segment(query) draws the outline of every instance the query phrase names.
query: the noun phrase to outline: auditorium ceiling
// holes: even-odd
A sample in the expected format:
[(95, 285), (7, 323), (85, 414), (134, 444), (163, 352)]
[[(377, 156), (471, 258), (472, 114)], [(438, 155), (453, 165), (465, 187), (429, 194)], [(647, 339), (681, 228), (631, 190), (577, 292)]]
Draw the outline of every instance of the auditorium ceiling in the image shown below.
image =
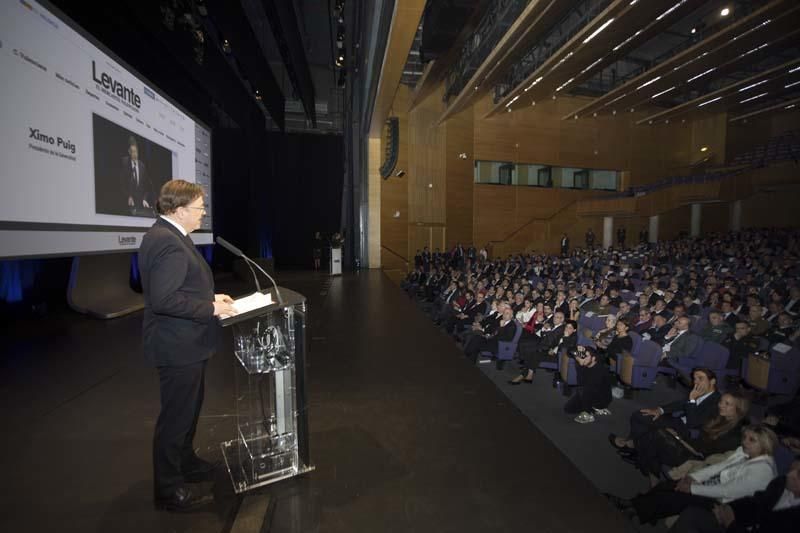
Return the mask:
[[(445, 82), (445, 109), (438, 121), (444, 120), (490, 94), (491, 100), (485, 118), (569, 95), (582, 97), (562, 119), (570, 120), (637, 111), (637, 124), (656, 126), (726, 111), (732, 123), (757, 115), (793, 109), (800, 100), (800, 31), (800, 2), (794, 0), (499, 0), (489, 3), (473, 2), (470, 10), (457, 0), (429, 0), (406, 69), (405, 81), (421, 94), (438, 80), (429, 73), (437, 71)], [(456, 45), (447, 50), (435, 49), (436, 41), (427, 36), (453, 30), (453, 24), (461, 24)], [(462, 7), (451, 20), (442, 15), (455, 5)]]

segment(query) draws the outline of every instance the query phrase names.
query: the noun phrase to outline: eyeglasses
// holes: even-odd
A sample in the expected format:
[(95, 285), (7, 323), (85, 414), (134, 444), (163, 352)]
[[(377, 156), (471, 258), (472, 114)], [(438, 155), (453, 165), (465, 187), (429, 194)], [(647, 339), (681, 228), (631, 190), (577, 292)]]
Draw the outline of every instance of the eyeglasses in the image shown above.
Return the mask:
[(206, 208), (204, 207), (184, 206), (185, 207), (189, 209), (200, 210), (204, 212), (206, 212)]

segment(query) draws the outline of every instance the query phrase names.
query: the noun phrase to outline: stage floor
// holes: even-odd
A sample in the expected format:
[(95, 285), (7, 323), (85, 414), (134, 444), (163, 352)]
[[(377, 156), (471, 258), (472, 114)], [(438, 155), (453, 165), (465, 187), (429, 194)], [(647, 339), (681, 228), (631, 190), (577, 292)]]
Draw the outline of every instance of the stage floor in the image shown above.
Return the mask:
[[(317, 471), (263, 489), (270, 497), (269, 532), (500, 531), (529, 528), (544, 532), (632, 531), (631, 526), (576, 468), (478, 368), (467, 362), (454, 342), (443, 334), (381, 272), (371, 271), (331, 278), (313, 273), (286, 273), (278, 276), (281, 284), (307, 295), (310, 307), (308, 388), (312, 459)], [(4, 423), (3, 466), (9, 475), (0, 507), (0, 528), (4, 531), (170, 531), (215, 532), (231, 530), (237, 507), (225, 473), (214, 488), (219, 503), (209, 512), (178, 516), (152, 510), (151, 436), (159, 405), (156, 373), (142, 362), (140, 336), (141, 314), (102, 323), (69, 313), (4, 325), (1, 385), (5, 402), (0, 407)], [(212, 362), (207, 375), (206, 402), (195, 442), (202, 456), (220, 458), (218, 442), (232, 438), (232, 356), (229, 338)]]

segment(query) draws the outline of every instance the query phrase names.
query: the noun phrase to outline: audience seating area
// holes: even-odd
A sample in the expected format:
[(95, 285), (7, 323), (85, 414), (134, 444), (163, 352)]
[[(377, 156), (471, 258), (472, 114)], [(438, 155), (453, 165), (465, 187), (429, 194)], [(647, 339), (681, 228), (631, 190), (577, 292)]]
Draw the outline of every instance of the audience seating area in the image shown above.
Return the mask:
[[(493, 363), (500, 367), (518, 362), (523, 374), (511, 384), (549, 377), (557, 394), (579, 394), (584, 389), (577, 360), (586, 349), (607, 369), (616, 401), (636, 393), (638, 401), (656, 387), (690, 387), (694, 368), (708, 368), (717, 378), (717, 390), (743, 395), (763, 404), (784, 404), (782, 419), (771, 424), (791, 456), (800, 453), (800, 405), (796, 394), (800, 385), (800, 232), (786, 229), (750, 229), (739, 232), (641, 245), (627, 249), (579, 249), (562, 256), (531, 254), (489, 259), (487, 250), (458, 245), (447, 253), (420, 252), (402, 287), (478, 364)], [(574, 420), (586, 424), (604, 409), (580, 413)], [(531, 361), (539, 361), (536, 369), (526, 368)]]

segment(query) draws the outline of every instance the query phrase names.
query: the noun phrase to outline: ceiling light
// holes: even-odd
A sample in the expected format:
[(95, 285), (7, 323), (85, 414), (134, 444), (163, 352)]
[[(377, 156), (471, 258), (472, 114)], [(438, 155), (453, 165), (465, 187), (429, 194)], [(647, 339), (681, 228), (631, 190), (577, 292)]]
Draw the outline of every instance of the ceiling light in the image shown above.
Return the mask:
[(693, 27), (690, 32), (691, 34), (695, 34), (697, 32), (697, 28), (695, 27)]
[(784, 109), (786, 109), (786, 110), (794, 108), (797, 105), (795, 104), (790, 104), (792, 105), (785, 106)]
[(670, 87), (672, 88), (667, 89), (656, 94), (652, 96), (651, 95), (651, 99), (654, 99), (675, 89), (677, 87), (675, 86)]
[(706, 146), (704, 146), (700, 148), (701, 153), (702, 152), (704, 152), (708, 151), (708, 147)]
[(745, 87), (738, 90), (738, 92), (743, 92), (750, 89), (767, 82), (771, 80), (770, 79), (766, 79), (749, 85)]
[(706, 75), (716, 70), (716, 66), (711, 68), (687, 80), (687, 83), (690, 83), (697, 79)]
[(800, 84), (800, 81), (797, 81), (793, 82), (784, 86), (784, 88), (789, 88), (798, 84)]
[(612, 115), (616, 116), (615, 115), (618, 113), (616, 112), (618, 111), (614, 110), (612, 111)]
[(698, 107), (702, 107), (722, 99), (724, 97), (720, 96), (715, 98), (714, 98), (698, 105)]
[(723, 17), (725, 17), (729, 15), (730, 14), (730, 10), (727, 6), (720, 11), (720, 15)]
[(636, 88), (637, 91), (661, 79), (661, 76), (656, 76), (656, 77), (648, 81)]
[(529, 86), (525, 89), (526, 92), (541, 81), (542, 81), (543, 77), (544, 76), (540, 76)]
[(583, 74), (595, 66), (603, 60), (605, 58), (599, 58), (591, 64), (582, 70), (580, 73)]
[(666, 16), (686, 2), (688, 0), (681, 0), (656, 18), (656, 22), (660, 20)]
[(584, 44), (588, 43), (590, 41), (612, 23), (612, 22), (616, 19), (612, 18), (610, 19), (604, 23), (584, 40), (583, 43)]
[(743, 100), (739, 102), (740, 104), (748, 102), (764, 96), (768, 94), (768, 92), (765, 92), (760, 94)]
[(794, 68), (789, 70), (789, 73), (793, 73), (799, 70), (800, 70), (800, 66)]
[(637, 36), (642, 33), (643, 30), (639, 30), (625, 40), (612, 49), (612, 51), (616, 51), (620, 48), (625, 45)]
[(520, 96), (521, 95), (517, 95), (509, 101), (506, 105), (506, 107), (508, 107), (514, 103)]
[(573, 78), (575, 77), (571, 78), (556, 89), (556, 93), (560, 91), (574, 80), (576, 78)]

